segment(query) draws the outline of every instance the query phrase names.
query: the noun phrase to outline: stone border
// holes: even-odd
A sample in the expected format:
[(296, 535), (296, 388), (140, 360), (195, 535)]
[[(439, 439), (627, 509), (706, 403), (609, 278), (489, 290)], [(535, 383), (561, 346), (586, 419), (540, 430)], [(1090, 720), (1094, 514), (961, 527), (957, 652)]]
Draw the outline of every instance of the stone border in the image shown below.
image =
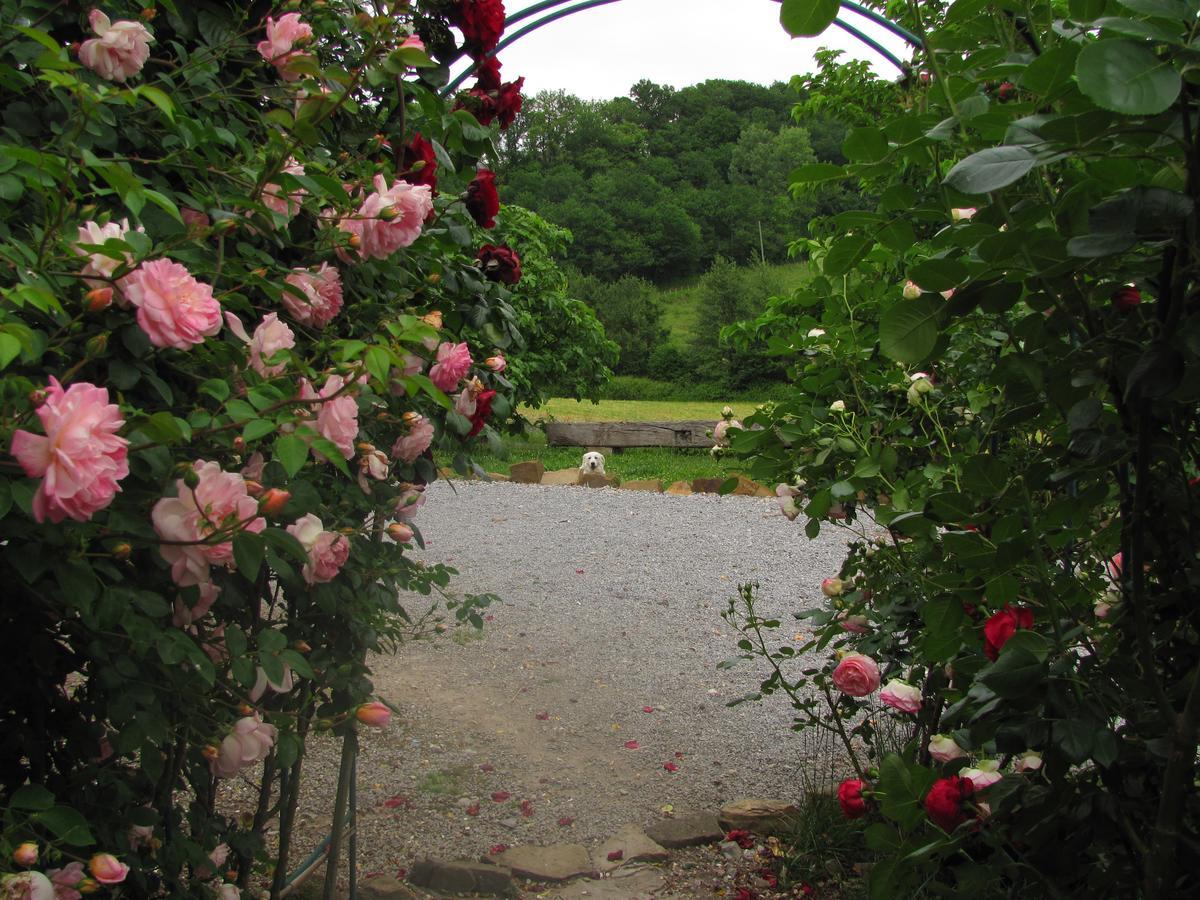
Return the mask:
[[(547, 471), (540, 460), (532, 460), (512, 464), (508, 477), (498, 473), (487, 473), (493, 481), (504, 481), (521, 484), (537, 484), (547, 486), (583, 486), (593, 488), (608, 487), (629, 490), (669, 494), (679, 496), (702, 493), (719, 493), (725, 478), (698, 478), (691, 481), (679, 481), (668, 484), (661, 479), (624, 481), (619, 476), (580, 472), (576, 468)], [(737, 486), (730, 493), (737, 496), (775, 497), (775, 491), (739, 474)], [(453, 470), (443, 469), (442, 474), (448, 477), (455, 477)]]

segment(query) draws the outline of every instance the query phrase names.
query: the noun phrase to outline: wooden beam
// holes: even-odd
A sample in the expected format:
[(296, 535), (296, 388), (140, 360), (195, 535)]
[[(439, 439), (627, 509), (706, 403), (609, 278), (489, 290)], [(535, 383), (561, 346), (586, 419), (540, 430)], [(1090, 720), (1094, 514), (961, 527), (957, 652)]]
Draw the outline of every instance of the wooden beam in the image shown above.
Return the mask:
[(707, 433), (715, 426), (713, 421), (677, 421), (670, 422), (552, 422), (545, 425), (548, 444), (552, 446), (590, 446), (618, 448), (645, 447), (710, 448), (714, 441)]

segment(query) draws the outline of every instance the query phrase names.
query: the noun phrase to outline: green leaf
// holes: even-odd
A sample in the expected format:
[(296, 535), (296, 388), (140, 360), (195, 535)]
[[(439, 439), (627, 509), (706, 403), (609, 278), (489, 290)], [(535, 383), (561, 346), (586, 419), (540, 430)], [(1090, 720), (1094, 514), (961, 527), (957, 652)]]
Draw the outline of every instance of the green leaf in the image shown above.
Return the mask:
[(388, 377), (391, 367), (391, 354), (385, 347), (373, 346), (367, 352), (365, 356), (365, 364), (368, 372), (383, 384), (388, 384)]
[(242, 435), (244, 440), (248, 442), (254, 441), (267, 435), (273, 433), (276, 429), (276, 424), (272, 421), (264, 419), (255, 419), (247, 423), (244, 428)]
[(1163, 112), (1173, 104), (1181, 90), (1181, 78), (1169, 61), (1161, 59), (1144, 43), (1126, 39), (1099, 40), (1087, 45), (1080, 51), (1076, 66), (1076, 75), (1081, 91), (1101, 107), (1132, 115), (1149, 115)]
[(1008, 470), (1003, 462), (993, 457), (981, 454), (971, 457), (963, 466), (962, 486), (978, 495), (989, 497), (1000, 494), (1008, 484)]
[(249, 580), (255, 579), (262, 564), (265, 548), (265, 539), (259, 534), (247, 531), (239, 531), (233, 538), (232, 543), (234, 558), (239, 573)]
[(1193, 13), (1189, 12), (1188, 4), (1179, 0), (1118, 0), (1121, 6), (1144, 14), (1183, 21), (1192, 21)]
[(84, 816), (74, 809), (66, 806), (56, 806), (51, 809), (36, 814), (34, 818), (64, 843), (73, 846), (80, 847), (92, 845), (95, 841), (90, 831), (88, 823)]
[(1002, 146), (980, 150), (957, 163), (946, 176), (945, 185), (968, 194), (983, 194), (998, 190), (1020, 179), (1035, 166), (1037, 159), (1029, 150), (1018, 146)]
[(883, 133), (878, 128), (870, 127), (859, 127), (851, 129), (842, 145), (842, 151), (846, 158), (853, 161), (870, 162), (876, 162), (886, 157), (889, 151), (888, 143)]
[(826, 276), (838, 277), (847, 274), (863, 259), (875, 242), (870, 238), (862, 236), (848, 236), (839, 240), (834, 244), (825, 257), (822, 270)]
[(1023, 629), (1014, 634), (1002, 648), (996, 661), (980, 671), (977, 680), (1000, 696), (1008, 699), (1022, 696), (1041, 689), (1042, 676), (1045, 670), (1044, 662), (1049, 652), (1049, 645), (1045, 638), (1033, 631)]
[(839, 0), (783, 0), (780, 13), (780, 21), (785, 30), (794, 37), (811, 37), (819, 35), (831, 25), (836, 17), (840, 8)]
[(934, 777), (934, 773), (922, 767), (908, 764), (897, 754), (891, 753), (884, 757), (879, 767), (878, 790), (883, 814), (906, 830), (917, 827), (924, 818), (922, 803), (925, 794)]
[(1073, 43), (1064, 43), (1051, 48), (1031, 62), (1022, 74), (1020, 80), (1021, 88), (1043, 94), (1047, 94), (1069, 83), (1074, 74), (1076, 62), (1080, 47)]
[(956, 655), (962, 644), (961, 627), (966, 617), (961, 602), (952, 596), (937, 597), (925, 604), (920, 613), (926, 626), (922, 644), (923, 651), (931, 662), (944, 662), (951, 659)]
[(9, 799), (10, 808), (37, 811), (49, 810), (54, 806), (55, 800), (53, 793), (40, 785), (32, 784), (26, 784), (17, 789)]
[(910, 279), (925, 291), (932, 292), (948, 291), (959, 286), (968, 276), (968, 270), (964, 265), (956, 260), (943, 258), (926, 259), (913, 266), (908, 273)]
[(820, 183), (833, 180), (838, 180), (847, 177), (846, 167), (828, 163), (813, 163), (800, 166), (792, 170), (789, 175), (789, 185)]
[(0, 333), (0, 369), (6, 368), (21, 352), (21, 344), (16, 338), (9, 334), (5, 333)]
[(173, 102), (167, 94), (158, 88), (148, 85), (141, 85), (133, 89), (133, 93), (148, 100), (158, 108), (173, 123), (175, 119), (175, 110)]
[(293, 477), (304, 465), (308, 458), (309, 450), (307, 443), (294, 435), (282, 435), (274, 442), (274, 456), (284, 468), (289, 477)]
[(270, 527), (262, 531), (262, 536), (271, 547), (289, 556), (294, 560), (302, 564), (308, 562), (308, 553), (296, 537), (282, 528)]
[(880, 349), (886, 356), (903, 363), (915, 364), (925, 359), (933, 350), (939, 334), (939, 321), (944, 309), (944, 300), (935, 296), (924, 296), (913, 301), (905, 301), (894, 306), (880, 317)]
[(205, 381), (198, 388), (199, 392), (211, 396), (219, 402), (223, 402), (230, 396), (230, 387), (224, 379), (214, 378)]

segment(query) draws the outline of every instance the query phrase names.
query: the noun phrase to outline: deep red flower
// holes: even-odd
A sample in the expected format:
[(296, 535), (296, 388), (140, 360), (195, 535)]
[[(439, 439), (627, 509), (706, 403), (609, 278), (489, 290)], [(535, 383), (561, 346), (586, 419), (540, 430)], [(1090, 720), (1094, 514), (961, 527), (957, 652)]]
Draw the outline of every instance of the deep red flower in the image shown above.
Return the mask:
[(500, 203), (495, 184), (495, 173), (487, 169), (479, 169), (475, 178), (466, 188), (465, 205), (467, 210), (480, 227), (489, 229), (495, 226), (495, 215), (499, 212)]
[(507, 129), (512, 123), (516, 116), (522, 110), (523, 100), (521, 93), (525, 77), (520, 77), (515, 81), (502, 84), (497, 91), (496, 113), (501, 129)]
[(963, 802), (974, 794), (974, 784), (968, 779), (956, 775), (937, 780), (931, 788), (924, 801), (925, 810), (930, 817), (939, 827), (948, 832), (953, 831), (958, 825), (967, 820), (968, 814), (963, 808)]
[(432, 144), (417, 131), (410, 142), (403, 147), (402, 170), (399, 176), (401, 180), (416, 185), (428, 185), (431, 189), (436, 190), (438, 165)]
[(839, 785), (837, 793), (839, 802), (844, 816), (849, 819), (856, 819), (866, 814), (867, 810), (866, 800), (862, 795), (862, 791), (866, 785), (861, 779), (846, 779)]
[(749, 849), (754, 846), (754, 839), (748, 830), (741, 829), (734, 829), (725, 834), (725, 842), (733, 842), (743, 849)]
[(671, 773), (678, 771), (679, 767), (676, 763), (668, 761), (664, 764), (663, 768), (667, 771)]
[(489, 390), (480, 393), (476, 400), (476, 411), (471, 417), (472, 427), (467, 437), (473, 437), (480, 432), (491, 415), (491, 409), (493, 400), (497, 391)]
[(519, 255), (506, 245), (495, 245), (485, 244), (479, 250), (476, 262), (483, 270), (485, 276), (491, 280), (514, 286), (521, 279), (521, 263)]
[(519, 805), (519, 810), (522, 817), (532, 817), (533, 813), (533, 806), (530, 800), (526, 799), (521, 801)]
[(488, 56), (478, 61), (475, 72), (476, 80), (475, 88), (486, 91), (497, 90), (501, 87), (500, 72), (502, 64), (495, 56)]
[(467, 807), (465, 811), (468, 816), (474, 817), (479, 815), (480, 811), (480, 805), (476, 803), (471, 805)]
[(512, 795), (506, 791), (497, 791), (491, 794), (491, 799), (496, 802), (503, 802), (508, 800)]
[(995, 613), (984, 624), (985, 654), (992, 661), (996, 660), (1001, 649), (1015, 633), (1019, 629), (1031, 629), (1034, 623), (1033, 611), (1027, 608), (1016, 608), (1006, 604), (1003, 610)]
[(1136, 287), (1127, 286), (1118, 290), (1112, 294), (1111, 300), (1115, 308), (1120, 311), (1126, 311), (1138, 305), (1142, 302), (1142, 297), (1140, 292)]
[(460, 0), (457, 9), (452, 10), (449, 15), (451, 23), (460, 29), (468, 46), (477, 55), (487, 53), (495, 47), (504, 28), (505, 10), (502, 0)]

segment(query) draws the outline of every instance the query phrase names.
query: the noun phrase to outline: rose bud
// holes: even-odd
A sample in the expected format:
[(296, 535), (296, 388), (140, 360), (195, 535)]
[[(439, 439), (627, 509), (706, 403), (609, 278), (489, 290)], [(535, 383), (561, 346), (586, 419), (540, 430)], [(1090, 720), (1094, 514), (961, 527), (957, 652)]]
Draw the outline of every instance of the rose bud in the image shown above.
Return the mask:
[(1016, 93), (1016, 88), (1011, 82), (1005, 81), (1000, 84), (997, 91), (997, 96), (1001, 102), (1006, 102), (1014, 97)]
[(843, 593), (844, 589), (844, 582), (839, 578), (827, 578), (822, 581), (821, 586), (822, 593), (827, 597), (835, 597)]
[(93, 856), (89, 863), (89, 870), (93, 878), (101, 884), (118, 884), (124, 881), (130, 868), (121, 862), (114, 856), (106, 853), (98, 853)]
[(202, 754), (206, 760), (211, 762), (219, 757), (219, 748), (213, 745), (209, 744), (202, 749)]
[(507, 365), (506, 359), (502, 355), (498, 355), (485, 359), (485, 365), (492, 371), (496, 373), (501, 373), (506, 369)]
[(1116, 309), (1123, 312), (1133, 308), (1142, 302), (1142, 297), (1139, 290), (1131, 285), (1127, 285), (1113, 293), (1111, 297), (1111, 301)]
[(93, 879), (89, 878), (84, 878), (74, 886), (76, 891), (82, 894), (92, 894), (97, 892), (102, 889), (100, 883)]
[(352, 248), (357, 249), (361, 243), (361, 237), (357, 234), (350, 234), (347, 240), (347, 244)]
[(931, 82), (931, 74), (926, 71), (920, 72), (918, 77), (921, 84), (924, 85), (929, 85)]
[(116, 559), (121, 560), (125, 560), (131, 555), (132, 549), (131, 545), (127, 542), (120, 542), (113, 547), (112, 552), (112, 556)]
[(35, 389), (28, 394), (28, 399), (31, 405), (35, 408), (40, 407), (46, 400), (48, 395), (45, 389)]
[(243, 703), (237, 708), (241, 716), (248, 716), (254, 713), (254, 708), (248, 704)]
[(200, 484), (200, 476), (193, 466), (185, 466), (183, 472), (182, 479), (188, 488), (194, 489)]
[(253, 497), (258, 497), (262, 495), (264, 490), (262, 485), (258, 481), (248, 478), (244, 480), (247, 493)]
[(389, 537), (397, 543), (408, 543), (413, 539), (414, 533), (410, 527), (401, 523), (391, 523), (386, 530)]
[(835, 400), (829, 405), (829, 410), (833, 412), (844, 412), (846, 408), (845, 402), (841, 400)]
[(278, 516), (286, 506), (291, 497), (290, 492), (276, 488), (270, 488), (260, 498), (259, 506), (260, 512), (273, 517)]
[(390, 721), (391, 713), (386, 705), (378, 701), (372, 701), (358, 707), (355, 713), (356, 720), (371, 727), (386, 727)]
[(36, 864), (38, 860), (38, 847), (36, 843), (28, 841), (19, 845), (13, 853), (12, 858), (17, 865), (25, 867), (30, 867)]
[(907, 300), (914, 300), (919, 298), (922, 292), (921, 288), (911, 280), (905, 282), (902, 292), (903, 298)]
[(421, 321), (435, 329), (441, 329), (443, 326), (443, 317), (441, 311), (435, 310), (428, 313), (422, 317)]
[(107, 334), (99, 334), (89, 338), (85, 344), (85, 357), (91, 359), (103, 355), (107, 348), (108, 338)]
[(298, 639), (293, 643), (293, 647), (297, 652), (304, 653), (311, 652), (312, 648), (310, 644), (302, 639)]
[(233, 439), (233, 448), (236, 452), (240, 453), (244, 451), (246, 446), (246, 443), (243, 437), (239, 435)]
[(85, 295), (86, 309), (92, 313), (97, 313), (105, 309), (111, 305), (113, 292), (111, 287), (102, 287), (90, 290)]
[(377, 218), (384, 221), (390, 221), (395, 219), (400, 214), (391, 206), (387, 206), (379, 210)]

